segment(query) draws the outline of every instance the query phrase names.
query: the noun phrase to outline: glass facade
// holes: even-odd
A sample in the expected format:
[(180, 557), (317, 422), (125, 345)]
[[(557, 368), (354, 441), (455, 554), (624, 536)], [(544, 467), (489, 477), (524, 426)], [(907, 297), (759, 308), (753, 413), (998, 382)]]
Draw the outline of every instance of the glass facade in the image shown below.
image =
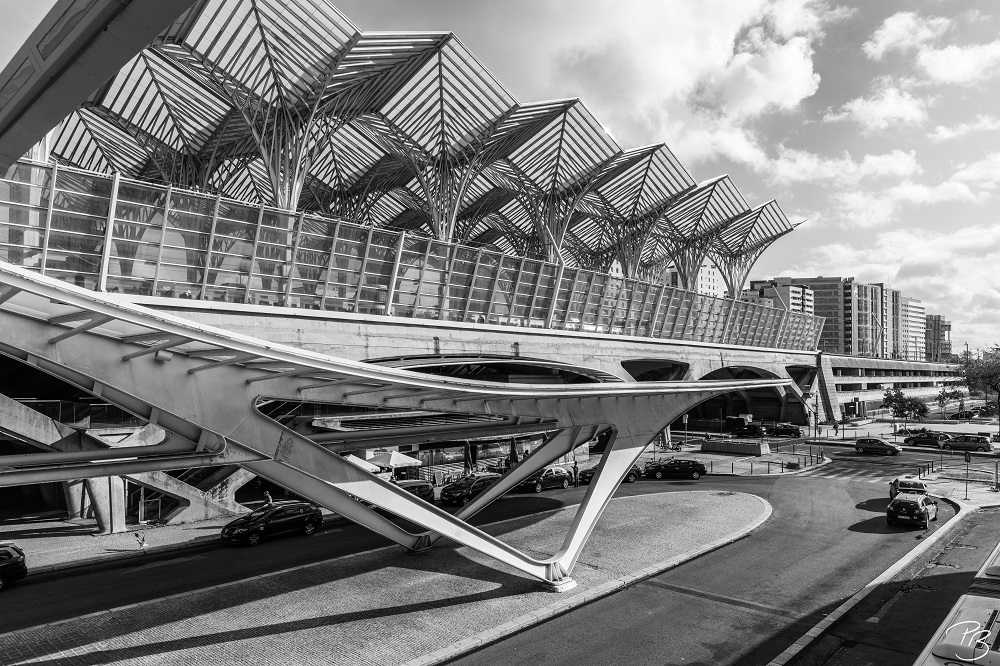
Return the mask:
[(65, 167), (19, 162), (0, 179), (0, 259), (90, 289), (138, 295), (222, 301), (284, 307), (657, 338), (793, 350), (815, 351), (823, 318), (540, 261), (312, 214), (294, 213), (185, 190)]

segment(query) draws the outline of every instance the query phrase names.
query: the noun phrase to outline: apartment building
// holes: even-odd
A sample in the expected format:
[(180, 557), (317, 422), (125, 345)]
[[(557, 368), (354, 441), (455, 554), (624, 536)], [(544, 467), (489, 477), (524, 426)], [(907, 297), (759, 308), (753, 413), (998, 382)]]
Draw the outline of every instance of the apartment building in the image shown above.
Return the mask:
[(793, 312), (814, 315), (814, 294), (812, 288), (792, 283), (790, 278), (777, 277), (771, 280), (765, 280), (751, 281), (749, 287), (742, 292), (741, 299), (750, 302), (768, 304), (772, 307), (780, 307)]

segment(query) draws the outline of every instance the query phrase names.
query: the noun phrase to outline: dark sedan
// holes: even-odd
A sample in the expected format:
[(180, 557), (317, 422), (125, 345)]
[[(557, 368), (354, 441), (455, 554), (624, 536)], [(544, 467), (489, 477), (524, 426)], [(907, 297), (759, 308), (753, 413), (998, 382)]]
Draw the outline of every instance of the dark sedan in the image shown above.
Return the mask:
[[(633, 483), (644, 474), (638, 465), (633, 464), (623, 479), (623, 483)], [(587, 469), (581, 470), (579, 474), (580, 483), (589, 484), (596, 472), (596, 466)]]
[(440, 497), (441, 503), (464, 505), (491, 486), (502, 477), (498, 473), (481, 473), (464, 477), (458, 481), (447, 485), (443, 488)]
[(944, 443), (951, 439), (949, 435), (942, 433), (927, 432), (907, 437), (903, 443), (907, 445), (916, 446), (932, 446), (938, 448), (944, 448)]
[(401, 488), (428, 502), (434, 503), (434, 491), (433, 484), (427, 481), (419, 480), (401, 480), (396, 483)]
[(555, 466), (545, 468), (534, 473), (519, 484), (518, 487), (524, 490), (532, 490), (540, 493), (544, 489), (556, 487), (564, 488), (568, 488), (572, 481), (572, 473), (561, 467)]
[(249, 514), (230, 522), (222, 528), (221, 538), (226, 541), (254, 546), (264, 539), (281, 534), (300, 533), (308, 536), (313, 534), (323, 522), (322, 512), (318, 507), (307, 502), (294, 500), (276, 502), (262, 506)]
[(7, 584), (23, 578), (27, 575), (27, 568), (25, 562), (25, 554), (21, 549), (12, 543), (0, 543), (0, 590), (3, 590)]
[(669, 478), (688, 478), (696, 480), (702, 476), (707, 474), (707, 469), (705, 465), (699, 461), (692, 460), (672, 459), (671, 460), (659, 461), (653, 462), (646, 466), (645, 475), (656, 479)]
[(926, 495), (910, 493), (899, 493), (890, 503), (887, 508), (887, 525), (893, 525), (899, 523), (908, 523), (915, 524), (927, 530), (930, 521), (936, 521), (938, 517), (938, 503)]

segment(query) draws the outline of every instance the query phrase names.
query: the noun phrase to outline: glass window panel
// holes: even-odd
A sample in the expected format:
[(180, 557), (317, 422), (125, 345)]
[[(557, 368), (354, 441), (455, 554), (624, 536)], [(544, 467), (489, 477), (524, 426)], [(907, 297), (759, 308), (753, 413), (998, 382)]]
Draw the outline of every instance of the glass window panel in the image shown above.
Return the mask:
[(113, 178), (106, 176), (80, 173), (66, 169), (59, 169), (56, 184), (57, 190), (94, 195), (106, 199), (110, 198), (113, 185)]

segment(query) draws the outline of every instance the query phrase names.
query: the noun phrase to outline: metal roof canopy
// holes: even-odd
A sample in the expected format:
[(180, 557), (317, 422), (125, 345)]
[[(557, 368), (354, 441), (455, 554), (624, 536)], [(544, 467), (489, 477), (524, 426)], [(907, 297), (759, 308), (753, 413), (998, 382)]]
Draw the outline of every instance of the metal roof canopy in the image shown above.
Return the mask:
[[(727, 246), (717, 254), (728, 257), (739, 246), (716, 234), (705, 240), (705, 232), (750, 210), (731, 183), (668, 207), (675, 197), (696, 183), (664, 145), (623, 151), (579, 99), (519, 103), (452, 33), (408, 32), (363, 32), (326, 0), (200, 0), (65, 120), (52, 152), (61, 161), (86, 168), (209, 191), (249, 202), (330, 213), (372, 225), (411, 231), (445, 241), (459, 240), (508, 252), (606, 271), (617, 259), (627, 277), (647, 276), (671, 260), (692, 284), (701, 258), (716, 239)], [(738, 263), (754, 263), (760, 252), (747, 251)], [(745, 272), (721, 267), (732, 279)]]

